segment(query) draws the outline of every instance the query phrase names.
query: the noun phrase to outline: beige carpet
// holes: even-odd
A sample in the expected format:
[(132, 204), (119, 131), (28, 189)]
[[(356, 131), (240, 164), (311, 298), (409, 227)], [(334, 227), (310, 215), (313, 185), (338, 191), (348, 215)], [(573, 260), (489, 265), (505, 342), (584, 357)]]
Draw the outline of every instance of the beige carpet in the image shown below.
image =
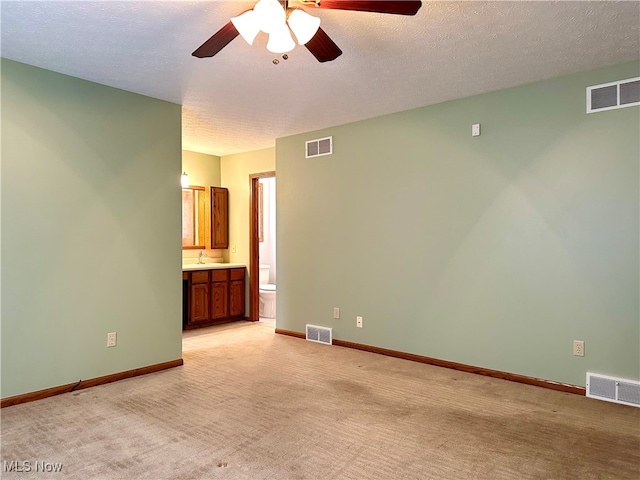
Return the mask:
[[(184, 367), (3, 409), (1, 413), (2, 478), (146, 479), (589, 479), (640, 479), (640, 409), (603, 402), (582, 397), (343, 348), (321, 345), (273, 333), (273, 326), (243, 322), (187, 332), (184, 341)], [(35, 473), (36, 461), (63, 464), (62, 473)], [(31, 473), (5, 472), (10, 461), (30, 461)]]

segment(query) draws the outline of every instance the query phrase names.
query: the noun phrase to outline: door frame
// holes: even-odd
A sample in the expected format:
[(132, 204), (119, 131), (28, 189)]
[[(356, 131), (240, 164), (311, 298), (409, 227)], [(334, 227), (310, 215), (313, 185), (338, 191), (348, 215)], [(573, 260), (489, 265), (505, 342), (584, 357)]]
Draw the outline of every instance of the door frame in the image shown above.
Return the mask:
[(269, 171), (267, 172), (255, 173), (249, 175), (250, 189), (250, 229), (249, 227), (250, 236), (249, 243), (250, 247), (249, 270), (249, 315), (248, 320), (255, 322), (259, 320), (259, 243), (258, 220), (258, 183), (261, 178), (276, 178), (276, 171)]

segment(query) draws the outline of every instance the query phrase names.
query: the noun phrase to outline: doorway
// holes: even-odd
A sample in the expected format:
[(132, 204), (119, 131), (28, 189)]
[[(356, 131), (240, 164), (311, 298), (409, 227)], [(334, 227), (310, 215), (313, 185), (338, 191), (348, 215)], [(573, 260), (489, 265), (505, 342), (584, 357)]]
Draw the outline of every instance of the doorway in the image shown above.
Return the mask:
[[(275, 191), (275, 171), (250, 174), (250, 248), (249, 271), (249, 320), (255, 322), (260, 319), (260, 291), (259, 287), (260, 269), (260, 242), (261, 235), (264, 243), (264, 236), (266, 232), (264, 228), (265, 212), (264, 189), (260, 181), (263, 179), (273, 178), (274, 189)], [(274, 277), (275, 280), (275, 261), (273, 261)], [(271, 230), (275, 233), (275, 224)], [(275, 211), (275, 204), (272, 209)], [(275, 242), (275, 234), (273, 239)]]

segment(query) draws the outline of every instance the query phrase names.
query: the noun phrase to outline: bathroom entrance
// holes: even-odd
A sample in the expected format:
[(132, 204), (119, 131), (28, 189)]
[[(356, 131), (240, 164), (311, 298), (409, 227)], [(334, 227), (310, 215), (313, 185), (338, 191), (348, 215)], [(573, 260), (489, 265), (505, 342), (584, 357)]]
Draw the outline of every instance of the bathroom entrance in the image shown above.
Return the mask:
[(249, 320), (275, 325), (276, 319), (276, 295), (277, 291), (276, 250), (276, 186), (275, 171), (250, 175), (251, 197), (251, 207), (249, 281), (250, 299)]

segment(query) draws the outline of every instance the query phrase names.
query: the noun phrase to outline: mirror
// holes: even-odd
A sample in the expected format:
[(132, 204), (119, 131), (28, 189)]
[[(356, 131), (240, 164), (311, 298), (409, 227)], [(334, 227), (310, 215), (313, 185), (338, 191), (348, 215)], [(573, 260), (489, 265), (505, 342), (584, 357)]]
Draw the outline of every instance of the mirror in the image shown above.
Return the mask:
[(193, 186), (186, 188), (182, 188), (182, 249), (207, 249), (207, 244), (209, 215), (208, 212), (208, 201), (205, 187)]

